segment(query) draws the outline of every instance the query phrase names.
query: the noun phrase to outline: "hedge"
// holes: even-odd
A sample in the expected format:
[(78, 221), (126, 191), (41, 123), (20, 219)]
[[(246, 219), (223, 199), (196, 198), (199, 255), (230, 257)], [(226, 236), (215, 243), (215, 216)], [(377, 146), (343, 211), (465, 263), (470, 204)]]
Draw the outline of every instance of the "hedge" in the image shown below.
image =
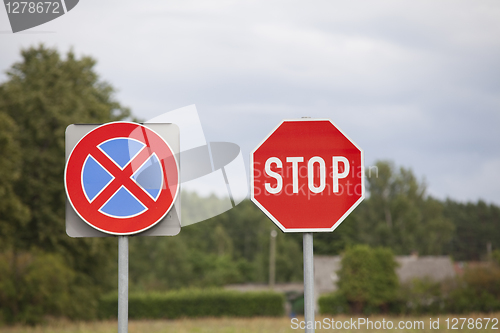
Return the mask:
[(320, 296), (318, 300), (319, 310), (319, 314), (330, 314), (332, 315), (344, 313), (349, 313), (349, 305), (347, 301), (344, 296), (339, 293), (330, 293), (326, 294)]
[[(327, 294), (321, 295), (318, 300), (319, 309), (319, 313), (325, 315), (352, 314), (358, 314), (353, 311), (352, 303), (349, 303), (345, 296), (338, 292), (334, 292)], [(385, 306), (383, 307), (369, 303), (365, 304), (361, 311), (365, 315), (370, 315), (382, 313), (401, 314), (406, 314), (405, 300), (399, 299), (383, 305)], [(425, 313), (423, 312), (418, 314)]]
[[(199, 289), (189, 289), (160, 293), (139, 293), (129, 295), (129, 319), (170, 319), (186, 317), (219, 317), (223, 316), (232, 317), (277, 316), (283, 316), (285, 298), (283, 294), (272, 292), (243, 292), (214, 289), (205, 290)], [(98, 312), (101, 319), (117, 318), (117, 293), (101, 297)]]
[[(400, 299), (391, 303), (384, 309), (368, 304), (362, 310), (364, 314), (371, 314), (385, 312), (402, 315), (447, 314), (488, 313), (500, 311), (500, 298), (485, 291), (476, 291), (469, 286), (461, 286), (446, 294), (440, 294), (434, 297), (430, 297), (423, 292), (418, 295), (414, 295), (402, 294)], [(352, 308), (343, 295), (337, 292), (323, 295), (318, 299), (319, 309), (319, 313), (324, 315), (353, 314)]]

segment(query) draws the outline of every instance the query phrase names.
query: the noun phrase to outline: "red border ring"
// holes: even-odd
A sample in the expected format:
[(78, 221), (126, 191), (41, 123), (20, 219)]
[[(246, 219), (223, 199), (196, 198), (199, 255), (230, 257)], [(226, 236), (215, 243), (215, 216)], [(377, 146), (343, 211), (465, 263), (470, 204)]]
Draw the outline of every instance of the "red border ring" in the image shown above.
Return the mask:
[[(104, 233), (116, 235), (130, 235), (142, 232), (152, 227), (162, 220), (172, 207), (177, 197), (179, 191), (180, 175), (178, 164), (173, 151), (167, 142), (155, 132), (145, 126), (130, 122), (112, 122), (97, 127), (80, 139), (71, 152), (67, 160), (64, 176), (65, 189), (69, 202), (80, 218), (92, 227)], [(162, 166), (162, 171), (164, 179), (162, 188), (156, 201), (152, 199), (146, 211), (136, 216), (125, 218), (112, 217), (99, 212), (102, 205), (98, 207), (89, 202), (84, 193), (81, 180), (83, 166), (87, 156), (93, 153), (98, 154), (98, 145), (106, 140), (123, 137), (136, 139), (146, 145), (139, 154), (147, 150), (149, 152), (156, 154)], [(141, 165), (135, 165), (133, 160), (123, 169), (133, 174)]]

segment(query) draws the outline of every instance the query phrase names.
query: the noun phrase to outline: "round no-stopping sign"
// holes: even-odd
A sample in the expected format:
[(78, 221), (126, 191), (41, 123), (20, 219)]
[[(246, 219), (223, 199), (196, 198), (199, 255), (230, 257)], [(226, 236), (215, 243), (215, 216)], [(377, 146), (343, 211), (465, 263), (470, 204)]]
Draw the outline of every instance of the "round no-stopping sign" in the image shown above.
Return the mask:
[(146, 230), (162, 220), (173, 205), (179, 190), (179, 169), (174, 153), (165, 140), (152, 130), (139, 124), (124, 122), (115, 122), (102, 125), (89, 132), (76, 144), (68, 158), (65, 171), (65, 186), (68, 199), (77, 214), (87, 223), (96, 229), (109, 234), (122, 235), (135, 234)]

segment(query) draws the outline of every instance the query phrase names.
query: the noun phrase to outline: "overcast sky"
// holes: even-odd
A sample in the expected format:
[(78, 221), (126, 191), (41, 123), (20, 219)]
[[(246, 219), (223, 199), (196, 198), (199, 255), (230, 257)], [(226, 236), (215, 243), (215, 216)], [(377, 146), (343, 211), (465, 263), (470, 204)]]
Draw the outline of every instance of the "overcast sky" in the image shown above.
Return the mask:
[(0, 71), (4, 71), (20, 59), (19, 50), (42, 42), (65, 53), (72, 47), (78, 55), (89, 55), (98, 60), (97, 70), (102, 78), (118, 89), (117, 99), (132, 109), (135, 115), (145, 120), (186, 105), (196, 104), (208, 141), (227, 141), (239, 144), (245, 156), (283, 119), (306, 116), (331, 119), (363, 149), (367, 167), (380, 159), (392, 160), (397, 166), (410, 167), (421, 180), (425, 179), (430, 194), (442, 199), (447, 197), (462, 201), (482, 199), (500, 205), (500, 4), (499, 0), (399, 1), (290, 1), (154, 0), (142, 1), (120, 0), (81, 0), (73, 10), (53, 21), (20, 33), (12, 34), (5, 9), (0, 7)]

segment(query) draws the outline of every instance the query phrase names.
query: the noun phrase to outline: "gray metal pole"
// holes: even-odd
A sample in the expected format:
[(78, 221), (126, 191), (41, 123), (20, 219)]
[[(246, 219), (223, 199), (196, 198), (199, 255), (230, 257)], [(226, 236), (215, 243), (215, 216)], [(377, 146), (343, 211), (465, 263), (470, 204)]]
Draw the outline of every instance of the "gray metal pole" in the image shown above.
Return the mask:
[(275, 243), (276, 243), (277, 232), (273, 229), (270, 234), (271, 238), (270, 239), (270, 250), (269, 271), (269, 287), (274, 290), (275, 284), (275, 268), (276, 264), (275, 263), (276, 251), (276, 247)]
[(303, 233), (303, 250), (304, 272), (304, 308), (305, 322), (306, 326), (305, 331), (307, 333), (314, 333), (314, 318), (315, 314), (314, 309), (315, 305), (314, 294), (314, 273), (313, 250), (313, 233)]
[(128, 284), (129, 280), (128, 276), (129, 270), (129, 253), (128, 236), (119, 236), (118, 239), (118, 333), (128, 333)]

